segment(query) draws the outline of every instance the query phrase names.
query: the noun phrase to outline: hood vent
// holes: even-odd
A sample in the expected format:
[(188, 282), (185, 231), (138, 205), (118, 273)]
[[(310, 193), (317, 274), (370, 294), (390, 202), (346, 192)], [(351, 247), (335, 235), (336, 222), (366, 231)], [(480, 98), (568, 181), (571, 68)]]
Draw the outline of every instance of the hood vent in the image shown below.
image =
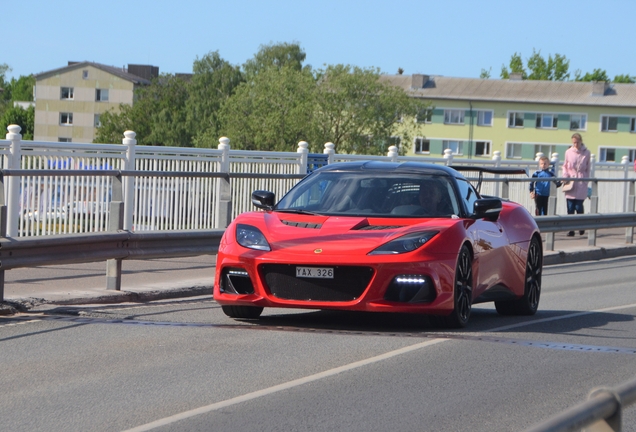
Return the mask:
[(286, 225), (295, 227), (304, 228), (319, 229), (323, 226), (322, 225), (321, 223), (314, 223), (300, 222), (281, 220), (282, 223)]
[(385, 225), (387, 226), (381, 225), (366, 225), (364, 226), (355, 228), (355, 229), (360, 230), (385, 230), (398, 229), (403, 227), (403, 225)]

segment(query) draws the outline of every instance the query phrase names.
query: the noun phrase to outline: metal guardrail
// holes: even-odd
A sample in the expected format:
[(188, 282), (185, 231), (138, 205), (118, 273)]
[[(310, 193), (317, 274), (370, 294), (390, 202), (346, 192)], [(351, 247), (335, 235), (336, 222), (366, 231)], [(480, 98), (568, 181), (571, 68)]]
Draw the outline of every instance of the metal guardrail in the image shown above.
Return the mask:
[(535, 217), (535, 220), (541, 232), (546, 234), (546, 249), (551, 251), (554, 250), (554, 232), (585, 230), (587, 231), (588, 241), (588, 246), (596, 246), (597, 234), (597, 229), (626, 228), (625, 241), (626, 244), (633, 244), (634, 230), (634, 226), (636, 226), (636, 212), (622, 213), (602, 214), (596, 213), (561, 216), (543, 216)]
[(593, 390), (588, 396), (588, 400), (570, 408), (526, 430), (526, 432), (554, 432), (579, 431), (584, 428), (586, 432), (622, 431), (622, 410), (629, 405), (636, 403), (636, 378), (613, 388), (601, 388)]

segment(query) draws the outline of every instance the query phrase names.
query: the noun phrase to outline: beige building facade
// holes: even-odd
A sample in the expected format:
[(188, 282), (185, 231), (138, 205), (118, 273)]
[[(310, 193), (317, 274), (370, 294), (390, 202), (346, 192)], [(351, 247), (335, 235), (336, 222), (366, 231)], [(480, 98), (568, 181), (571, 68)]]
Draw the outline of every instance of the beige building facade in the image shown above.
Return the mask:
[(118, 111), (120, 104), (133, 105), (134, 90), (137, 86), (150, 84), (151, 79), (158, 76), (158, 67), (146, 65), (128, 65), (128, 69), (114, 67), (91, 62), (69, 62), (68, 66), (34, 75), (36, 79), (35, 92), (35, 110), (34, 141), (92, 142), (96, 133), (96, 129), (100, 124), (100, 115), (109, 110)]
[(448, 148), (459, 157), (490, 159), (497, 150), (503, 159), (516, 159), (533, 160), (538, 152), (548, 155), (558, 154), (561, 160), (571, 144), (571, 136), (575, 133), (581, 134), (586, 145), (599, 162), (620, 162), (625, 159), (631, 162), (636, 161), (636, 84), (593, 82), (563, 82), (523, 80), (519, 77), (508, 79), (482, 79), (419, 75), (394, 75), (382, 77), (385, 81), (402, 88), (410, 95), (430, 103), (430, 109), (416, 119), (403, 122), (400, 127), (418, 128), (413, 142), (402, 142), (407, 154), (428, 157), (441, 157)]

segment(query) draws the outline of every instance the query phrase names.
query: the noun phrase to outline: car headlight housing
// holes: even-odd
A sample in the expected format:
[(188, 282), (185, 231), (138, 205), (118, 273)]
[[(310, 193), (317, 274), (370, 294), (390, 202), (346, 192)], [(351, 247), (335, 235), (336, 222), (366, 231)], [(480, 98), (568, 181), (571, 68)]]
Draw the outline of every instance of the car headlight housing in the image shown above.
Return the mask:
[(414, 251), (425, 244), (436, 235), (440, 231), (427, 231), (423, 232), (418, 232), (407, 234), (382, 245), (369, 253), (369, 255), (377, 255), (400, 254)]
[(237, 224), (236, 229), (236, 239), (239, 245), (247, 248), (264, 251), (270, 251), (271, 249), (265, 237), (259, 229), (249, 225), (241, 224)]

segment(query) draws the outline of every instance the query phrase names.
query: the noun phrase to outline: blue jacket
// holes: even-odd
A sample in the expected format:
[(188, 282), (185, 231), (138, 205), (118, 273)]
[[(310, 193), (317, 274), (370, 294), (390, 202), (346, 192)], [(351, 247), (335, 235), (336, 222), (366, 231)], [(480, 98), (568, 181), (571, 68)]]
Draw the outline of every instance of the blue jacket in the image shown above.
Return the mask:
[[(535, 194), (541, 196), (550, 196), (550, 181), (538, 181), (529, 183), (529, 188), (530, 192), (535, 191)], [(555, 175), (551, 168), (544, 170), (538, 170), (533, 173), (532, 178), (546, 178), (555, 177)], [(557, 182), (556, 186), (559, 187), (561, 184), (561, 182)]]

